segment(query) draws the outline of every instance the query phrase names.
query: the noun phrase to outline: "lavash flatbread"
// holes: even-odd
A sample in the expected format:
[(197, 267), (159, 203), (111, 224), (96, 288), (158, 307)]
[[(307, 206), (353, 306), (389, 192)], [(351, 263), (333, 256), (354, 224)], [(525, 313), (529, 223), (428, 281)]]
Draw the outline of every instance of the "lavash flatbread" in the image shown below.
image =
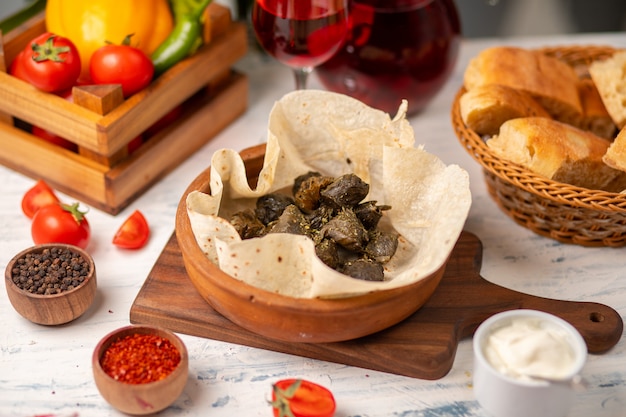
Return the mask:
[[(255, 190), (249, 187), (243, 162), (235, 150), (223, 149), (215, 152), (211, 159), (210, 194), (194, 191), (187, 196), (187, 210), (196, 240), (208, 258), (231, 276), (266, 290), (298, 298), (346, 297), (373, 291), (407, 285), (433, 273), (445, 263), (463, 228), (471, 203), (468, 174), (455, 164), (447, 166), (437, 157), (414, 145), (414, 131), (405, 117), (407, 105), (404, 101), (393, 120), (387, 113), (369, 107), (357, 100), (344, 95), (325, 91), (305, 90), (287, 94), (275, 104), (269, 116), (268, 133), (264, 164)], [(385, 266), (385, 282), (372, 282), (348, 277), (323, 264), (316, 256), (313, 242), (308, 237), (285, 234), (270, 234), (260, 238), (242, 240), (227, 219), (235, 212), (254, 205), (257, 198), (268, 193), (291, 188), (295, 177), (313, 171), (336, 177), (352, 172), (370, 184), (370, 192), (366, 199), (392, 206), (386, 213), (381, 227), (393, 228), (400, 233), (399, 246), (395, 255)]]

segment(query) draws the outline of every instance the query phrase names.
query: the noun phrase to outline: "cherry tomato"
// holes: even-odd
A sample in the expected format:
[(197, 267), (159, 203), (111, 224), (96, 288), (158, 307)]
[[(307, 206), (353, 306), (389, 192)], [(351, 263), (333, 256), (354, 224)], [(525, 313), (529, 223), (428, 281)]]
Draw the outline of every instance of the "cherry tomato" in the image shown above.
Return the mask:
[(35, 244), (50, 243), (64, 243), (74, 245), (84, 249), (87, 247), (90, 237), (90, 226), (85, 216), (85, 212), (79, 211), (79, 203), (68, 205), (60, 203), (44, 206), (37, 211), (33, 218), (31, 228), (31, 234)]
[(120, 248), (129, 249), (138, 249), (142, 247), (147, 243), (150, 233), (149, 225), (141, 212), (136, 210), (125, 220), (114, 236), (112, 243)]
[(97, 49), (91, 56), (89, 68), (92, 81), (97, 84), (121, 84), (124, 97), (128, 97), (149, 85), (154, 75), (154, 66), (151, 60), (144, 52), (139, 49), (129, 45), (129, 37), (127, 37), (122, 45), (109, 44)]
[(59, 92), (67, 89), (74, 85), (80, 74), (81, 68), (80, 57), (76, 47), (69, 39), (46, 32), (33, 39), (25, 49), (21, 57), (24, 73), (30, 84), (43, 91), (50, 92)]
[(69, 150), (76, 151), (78, 146), (74, 143), (68, 140), (49, 131), (37, 126), (33, 126), (31, 131), (33, 135), (59, 146)]
[(22, 198), (21, 205), (22, 210), (27, 217), (32, 219), (36, 212), (41, 208), (48, 205), (61, 203), (60, 201), (50, 186), (43, 180), (38, 180), (36, 184), (27, 191)]
[(335, 400), (332, 394), (328, 389), (310, 381), (298, 379), (286, 379), (279, 381), (273, 385), (272, 399), (273, 415), (276, 417), (331, 417), (334, 415), (336, 406)]

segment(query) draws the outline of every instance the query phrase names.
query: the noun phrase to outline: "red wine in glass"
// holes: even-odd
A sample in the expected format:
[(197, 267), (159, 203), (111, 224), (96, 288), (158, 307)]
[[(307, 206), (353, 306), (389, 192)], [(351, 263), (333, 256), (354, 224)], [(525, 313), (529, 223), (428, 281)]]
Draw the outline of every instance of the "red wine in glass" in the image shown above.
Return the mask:
[(353, 96), (371, 106), (392, 113), (397, 110), (402, 99), (408, 99), (408, 114), (415, 114), (422, 110), (442, 88), (451, 74), (456, 62), (461, 42), (461, 29), (459, 17), (453, 0), (350, 0), (349, 32), (343, 45), (333, 57), (315, 69), (316, 74), (324, 86), (329, 90)]
[(328, 60), (340, 48), (347, 33), (347, 0), (256, 0), (252, 12), (252, 23), (258, 40), (263, 49), (279, 61), (294, 69), (296, 76), (296, 89), (302, 89), (306, 87), (306, 78), (313, 68)]

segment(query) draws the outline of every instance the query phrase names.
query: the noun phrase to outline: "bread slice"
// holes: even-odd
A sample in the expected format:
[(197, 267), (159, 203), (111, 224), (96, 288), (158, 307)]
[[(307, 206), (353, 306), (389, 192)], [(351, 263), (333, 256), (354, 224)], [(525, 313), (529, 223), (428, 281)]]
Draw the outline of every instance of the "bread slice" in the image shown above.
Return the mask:
[(459, 100), (460, 113), (465, 125), (480, 135), (487, 135), (491, 136), (497, 134), (502, 123), (513, 118), (538, 116), (550, 118), (550, 114), (529, 95), (523, 92), (504, 85), (494, 84), (485, 84), (476, 87), (464, 93)]
[(589, 72), (597, 88), (607, 110), (617, 127), (621, 130), (626, 124), (626, 51), (621, 51), (615, 53), (612, 57), (601, 61), (594, 61), (589, 68)]
[(626, 171), (626, 127), (621, 129), (603, 157), (604, 163), (611, 167), (622, 171)]
[(579, 78), (574, 69), (564, 62), (539, 52), (515, 47), (500, 46), (485, 49), (470, 61), (464, 73), (464, 85), (469, 90), (481, 85), (490, 84), (499, 84), (523, 91), (530, 95), (542, 105), (555, 119), (569, 123), (581, 117), (582, 110), (577, 87)]
[(593, 80), (589, 78), (579, 80), (578, 89), (583, 111), (581, 118), (574, 125), (584, 130), (588, 130), (601, 137), (612, 140), (615, 136), (617, 127), (612, 118), (609, 114), (604, 104), (596, 86)]
[(561, 122), (545, 118), (534, 117), (509, 120), (502, 125), (498, 134), (487, 141), (487, 145), (499, 157), (521, 165), (538, 174), (556, 181), (591, 189), (619, 192), (623, 189), (614, 189), (626, 183), (626, 173), (612, 168), (605, 164), (602, 159), (610, 145), (611, 141)]

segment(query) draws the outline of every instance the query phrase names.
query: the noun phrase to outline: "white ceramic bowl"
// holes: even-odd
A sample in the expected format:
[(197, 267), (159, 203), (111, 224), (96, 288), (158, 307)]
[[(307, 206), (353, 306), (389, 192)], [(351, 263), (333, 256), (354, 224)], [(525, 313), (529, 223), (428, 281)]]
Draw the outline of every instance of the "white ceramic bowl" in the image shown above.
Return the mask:
[[(476, 400), (493, 417), (566, 417), (575, 399), (575, 391), (570, 382), (579, 377), (587, 357), (587, 348), (583, 338), (575, 328), (563, 319), (541, 311), (520, 309), (499, 313), (487, 319), (478, 328), (473, 337), (474, 362), (473, 384)], [(536, 337), (535, 326), (555, 332), (571, 351), (573, 358), (564, 372), (558, 376), (558, 382), (550, 382), (534, 378), (511, 375), (493, 365), (486, 352), (488, 344), (493, 343), (490, 337), (499, 330), (521, 321), (534, 322), (532, 333), (524, 336), (523, 340), (528, 341)], [(513, 352), (513, 348), (508, 348), (507, 353)], [(547, 365), (542, 368), (547, 370)]]

